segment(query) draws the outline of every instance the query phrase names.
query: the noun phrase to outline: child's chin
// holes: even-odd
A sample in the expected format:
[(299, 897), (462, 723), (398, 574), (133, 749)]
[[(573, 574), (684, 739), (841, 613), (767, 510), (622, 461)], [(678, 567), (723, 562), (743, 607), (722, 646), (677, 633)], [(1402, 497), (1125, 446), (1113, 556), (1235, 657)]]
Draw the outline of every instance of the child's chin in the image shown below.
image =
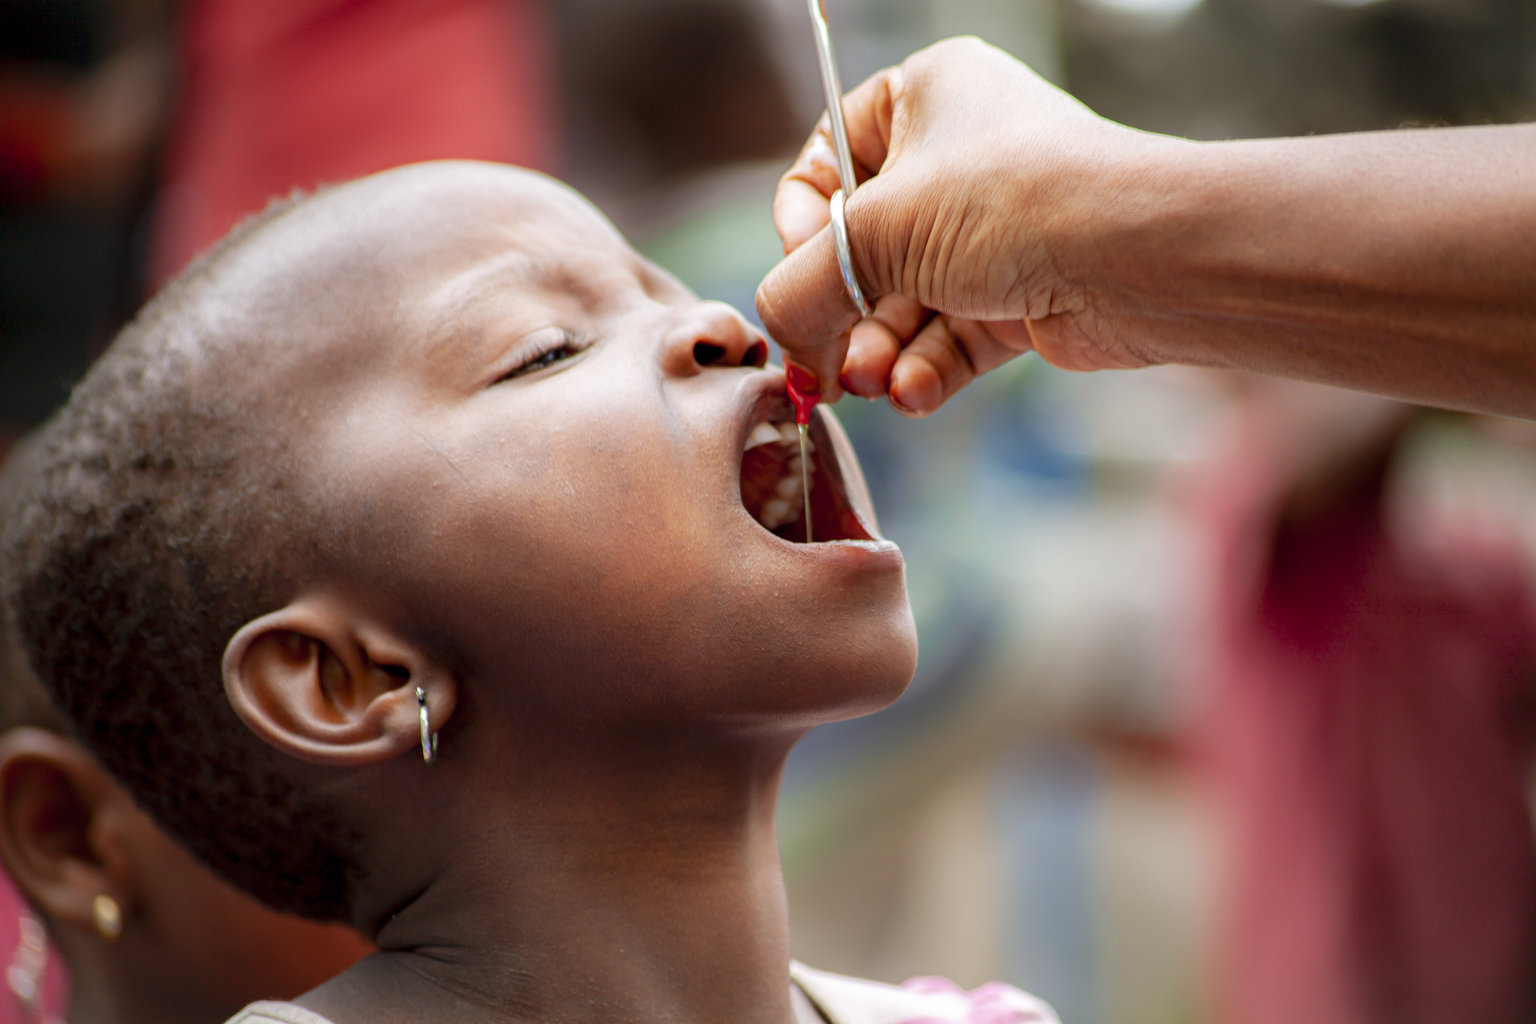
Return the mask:
[(901, 607), (882, 628), (873, 627), (861, 632), (858, 642), (841, 649), (835, 662), (821, 678), (831, 714), (827, 720), (838, 720), (870, 714), (888, 707), (902, 696), (911, 682), (917, 668), (918, 642), (910, 607), (904, 601)]

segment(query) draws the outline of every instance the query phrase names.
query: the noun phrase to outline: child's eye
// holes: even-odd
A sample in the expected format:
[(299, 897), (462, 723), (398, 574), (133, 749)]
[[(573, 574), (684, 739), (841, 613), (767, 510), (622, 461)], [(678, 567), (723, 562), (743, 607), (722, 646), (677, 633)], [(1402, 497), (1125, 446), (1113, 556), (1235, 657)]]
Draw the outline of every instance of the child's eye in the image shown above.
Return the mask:
[(497, 383), (508, 380), (552, 366), (579, 353), (587, 347), (585, 342), (564, 330), (539, 331), (537, 339), (531, 339), (527, 354), (510, 370), (497, 379)]
[(572, 355), (576, 351), (572, 345), (563, 344), (557, 347), (544, 352), (533, 358), (515, 371), (513, 375), (533, 371), (544, 368)]

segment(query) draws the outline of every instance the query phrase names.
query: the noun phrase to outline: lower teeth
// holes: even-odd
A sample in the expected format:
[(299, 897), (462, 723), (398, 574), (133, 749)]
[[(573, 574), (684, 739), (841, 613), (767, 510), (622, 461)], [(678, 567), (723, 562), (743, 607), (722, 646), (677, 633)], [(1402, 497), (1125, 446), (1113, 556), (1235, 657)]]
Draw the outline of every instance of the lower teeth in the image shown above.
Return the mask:
[(789, 522), (796, 509), (795, 505), (782, 498), (773, 498), (764, 503), (761, 515), (762, 524), (771, 531)]

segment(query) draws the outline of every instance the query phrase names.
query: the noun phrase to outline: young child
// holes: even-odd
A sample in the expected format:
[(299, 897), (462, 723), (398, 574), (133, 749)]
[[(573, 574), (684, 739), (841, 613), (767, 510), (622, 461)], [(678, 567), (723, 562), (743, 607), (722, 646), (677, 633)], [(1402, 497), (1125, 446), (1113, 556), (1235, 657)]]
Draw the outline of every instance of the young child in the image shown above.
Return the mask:
[(898, 548), (879, 537), (855, 458), (831, 417), (816, 418), (811, 486), (816, 544), (804, 544), (783, 373), (765, 368), (766, 344), (734, 310), (698, 299), (637, 255), (581, 197), (545, 178), (498, 165), (454, 163), (407, 166), (280, 207), (238, 230), (148, 305), (49, 426), (5, 545), (20, 576), (9, 597), (35, 663), (87, 742), (151, 812), (221, 873), (277, 907), (355, 925), (379, 951), (292, 1004), (256, 1004), (237, 1020), (304, 1022), (751, 1022), (1054, 1021), (1042, 1003), (1001, 985), (967, 995), (937, 981), (902, 990), (793, 968), (773, 819), (782, 763), (795, 741), (817, 723), (874, 710), (899, 696), (915, 665), (915, 640)]
[[(0, 865), (38, 917), (25, 917), (17, 951), (0, 950), (9, 961), (4, 980), (23, 1017), (17, 1019), (0, 1009), (0, 1020), (51, 1020), (66, 1004), (70, 1024), (109, 1024), (116, 1021), (153, 1021), (159, 1024), (216, 1024), (253, 999), (297, 995), (347, 968), (370, 950), (361, 937), (345, 926), (312, 922), (271, 910), (224, 884), (163, 834), (76, 740), (31, 673), (8, 623), (0, 616)], [(67, 991), (60, 990), (43, 941), (43, 928), (57, 956), (67, 967)], [(0, 477), (0, 504), (14, 475), (10, 465)]]

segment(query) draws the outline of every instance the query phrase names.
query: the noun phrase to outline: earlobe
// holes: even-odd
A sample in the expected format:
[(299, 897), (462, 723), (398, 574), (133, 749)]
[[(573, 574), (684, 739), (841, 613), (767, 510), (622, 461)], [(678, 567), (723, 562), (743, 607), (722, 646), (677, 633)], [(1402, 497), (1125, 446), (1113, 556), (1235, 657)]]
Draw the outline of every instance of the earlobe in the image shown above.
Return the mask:
[(115, 789), (102, 768), (77, 744), (51, 731), (21, 726), (0, 736), (0, 860), (17, 886), (51, 923), (83, 930), (95, 928), (94, 906), (103, 895), (125, 910), (131, 902), (124, 864), (111, 838), (102, 833), (101, 808), (112, 799)]
[(434, 730), (439, 729), (453, 710), (457, 689), (450, 676), (415, 648), (361, 614), (346, 601), (327, 595), (311, 595), (251, 622), (237, 632), (226, 647), (223, 669), (226, 693), (233, 708), (252, 731), (276, 748), (308, 762), (341, 766), (372, 763), (392, 758), (419, 745), (418, 687), (427, 695)]

